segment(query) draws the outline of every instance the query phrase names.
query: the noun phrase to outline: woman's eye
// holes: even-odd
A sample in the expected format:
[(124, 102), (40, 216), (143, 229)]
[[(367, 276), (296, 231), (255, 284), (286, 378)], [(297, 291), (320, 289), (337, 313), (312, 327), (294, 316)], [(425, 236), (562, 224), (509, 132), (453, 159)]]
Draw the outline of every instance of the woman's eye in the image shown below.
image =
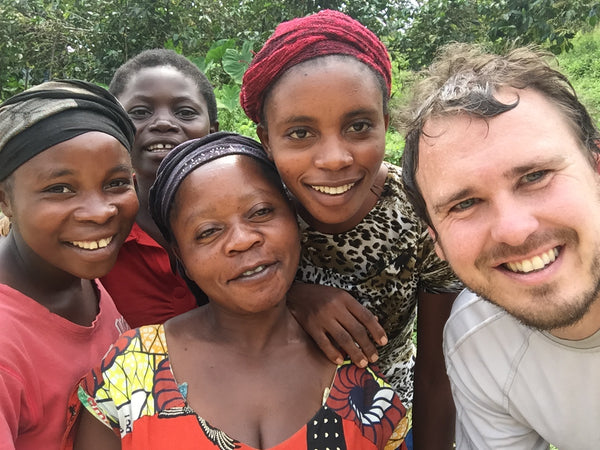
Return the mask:
[(289, 134), (290, 137), (296, 139), (304, 139), (309, 136), (309, 132), (307, 130), (303, 129), (298, 129), (291, 131)]
[(209, 238), (210, 237), (215, 233), (217, 232), (217, 229), (215, 228), (212, 228), (201, 231), (197, 236), (196, 239), (200, 240)]
[(252, 216), (257, 217), (262, 217), (266, 216), (272, 212), (273, 210), (273, 208), (267, 207), (263, 207), (265, 208), (261, 208), (252, 214)]
[(127, 186), (131, 185), (131, 180), (129, 179), (115, 179), (117, 180), (113, 180), (108, 184), (109, 188), (120, 187)]
[(64, 185), (55, 185), (57, 186), (52, 186), (46, 189), (45, 188), (45, 192), (61, 194), (65, 193), (69, 193), (73, 191), (68, 187)]
[(185, 108), (178, 110), (176, 113), (177, 116), (183, 119), (192, 119), (198, 116), (199, 114), (196, 110), (189, 108)]
[(144, 119), (152, 115), (152, 113), (148, 108), (142, 107), (136, 107), (128, 111), (128, 115), (129, 115), (131, 119), (135, 120), (136, 119)]
[(357, 122), (353, 124), (349, 127), (349, 131), (354, 132), (362, 132), (366, 131), (370, 128), (370, 124), (367, 122)]

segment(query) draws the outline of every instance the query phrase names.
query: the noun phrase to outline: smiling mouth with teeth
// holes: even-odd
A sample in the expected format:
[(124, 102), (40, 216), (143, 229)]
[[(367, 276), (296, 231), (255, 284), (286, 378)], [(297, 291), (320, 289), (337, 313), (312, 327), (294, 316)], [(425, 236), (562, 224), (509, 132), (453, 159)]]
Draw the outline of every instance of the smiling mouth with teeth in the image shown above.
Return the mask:
[(248, 270), (242, 273), (241, 276), (244, 277), (250, 276), (260, 272), (264, 270), (267, 266), (265, 265), (261, 265), (253, 269)]
[(337, 195), (342, 194), (346, 192), (352, 188), (356, 184), (354, 183), (344, 185), (335, 187), (331, 186), (322, 186), (310, 185), (313, 189), (319, 192), (331, 195)]
[(159, 144), (154, 144), (147, 147), (147, 151), (153, 152), (154, 151), (168, 151), (172, 150), (175, 146), (171, 144), (167, 144), (157, 143)]
[(107, 247), (113, 238), (112, 236), (110, 237), (101, 239), (97, 241), (74, 241), (70, 242), (73, 246), (87, 250), (94, 250)]
[(559, 253), (558, 246), (542, 254), (529, 259), (525, 259), (521, 261), (506, 263), (503, 266), (512, 272), (519, 273), (527, 273), (542, 269), (551, 263), (554, 262)]

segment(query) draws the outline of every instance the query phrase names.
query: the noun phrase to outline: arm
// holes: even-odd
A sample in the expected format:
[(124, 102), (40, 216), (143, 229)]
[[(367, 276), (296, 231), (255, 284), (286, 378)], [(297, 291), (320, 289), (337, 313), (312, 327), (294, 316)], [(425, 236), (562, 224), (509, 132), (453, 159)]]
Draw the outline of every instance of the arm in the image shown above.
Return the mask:
[(418, 294), (417, 331), (417, 357), (415, 367), (415, 373), (413, 407), (413, 436), (415, 449), (452, 449), (454, 440), (455, 409), (444, 362), (442, 342), (443, 327), (449, 316), (453, 302), (457, 294), (430, 294), (421, 290)]
[(113, 430), (102, 423), (83, 407), (79, 419), (77, 431), (74, 442), (73, 450), (121, 450), (121, 441), (119, 436), (117, 436)]
[(295, 282), (288, 294), (288, 307), (296, 319), (304, 329), (315, 341), (328, 358), (339, 365), (344, 359), (344, 354), (348, 354), (353, 362), (361, 367), (365, 367), (369, 361), (374, 363), (378, 357), (377, 351), (373, 341), (379, 345), (387, 344), (387, 338), (383, 329), (375, 316), (344, 290), (326, 286)]

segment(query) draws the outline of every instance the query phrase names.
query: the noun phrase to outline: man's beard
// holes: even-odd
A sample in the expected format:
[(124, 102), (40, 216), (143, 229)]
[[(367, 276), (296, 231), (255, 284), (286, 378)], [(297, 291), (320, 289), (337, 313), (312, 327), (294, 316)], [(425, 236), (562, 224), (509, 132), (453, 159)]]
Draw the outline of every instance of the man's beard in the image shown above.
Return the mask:
[[(526, 297), (531, 300), (521, 307), (518, 302), (513, 302), (508, 307), (501, 304), (502, 286), (489, 288), (471, 285), (463, 280), (461, 281), (481, 297), (505, 310), (525, 325), (542, 330), (551, 330), (571, 326), (581, 320), (599, 298), (600, 294), (600, 248), (596, 248), (587, 276), (591, 281), (591, 285), (586, 291), (574, 294), (569, 298), (559, 298), (557, 293), (561, 287), (558, 282), (529, 287), (522, 290)], [(536, 248), (542, 248), (544, 242), (561, 241), (568, 247), (576, 248), (581, 245), (578, 235), (574, 230), (569, 229), (533, 235), (521, 246), (517, 249), (504, 245), (500, 245), (487, 254), (480, 256), (475, 262), (475, 267), (490, 267), (489, 261), (497, 261), (506, 258), (513, 258), (517, 255), (526, 255)]]
[(479, 296), (505, 310), (525, 325), (544, 331), (567, 327), (575, 324), (583, 318), (593, 304), (600, 299), (600, 255), (596, 255), (590, 267), (592, 281), (592, 285), (589, 289), (574, 296), (568, 302), (566, 298), (557, 298), (555, 293), (556, 287), (554, 283), (530, 288), (526, 291), (526, 295), (534, 300), (537, 308), (520, 308), (512, 305), (508, 308), (500, 304), (494, 298), (494, 294), (485, 289), (473, 289)]

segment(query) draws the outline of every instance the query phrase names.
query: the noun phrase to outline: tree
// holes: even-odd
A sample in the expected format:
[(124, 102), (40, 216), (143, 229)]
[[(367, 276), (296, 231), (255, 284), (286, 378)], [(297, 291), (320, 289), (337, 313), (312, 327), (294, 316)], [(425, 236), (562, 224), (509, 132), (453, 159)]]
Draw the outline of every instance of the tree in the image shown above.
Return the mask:
[(397, 36), (398, 41), (394, 48), (406, 55), (411, 69), (417, 69), (429, 64), (440, 46), (453, 41), (486, 43), (494, 49), (500, 50), (512, 45), (539, 44), (557, 53), (571, 49), (571, 39), (575, 36), (576, 32), (596, 25), (598, 18), (599, 2), (590, 0), (419, 0), (414, 4), (407, 22), (405, 32)]

